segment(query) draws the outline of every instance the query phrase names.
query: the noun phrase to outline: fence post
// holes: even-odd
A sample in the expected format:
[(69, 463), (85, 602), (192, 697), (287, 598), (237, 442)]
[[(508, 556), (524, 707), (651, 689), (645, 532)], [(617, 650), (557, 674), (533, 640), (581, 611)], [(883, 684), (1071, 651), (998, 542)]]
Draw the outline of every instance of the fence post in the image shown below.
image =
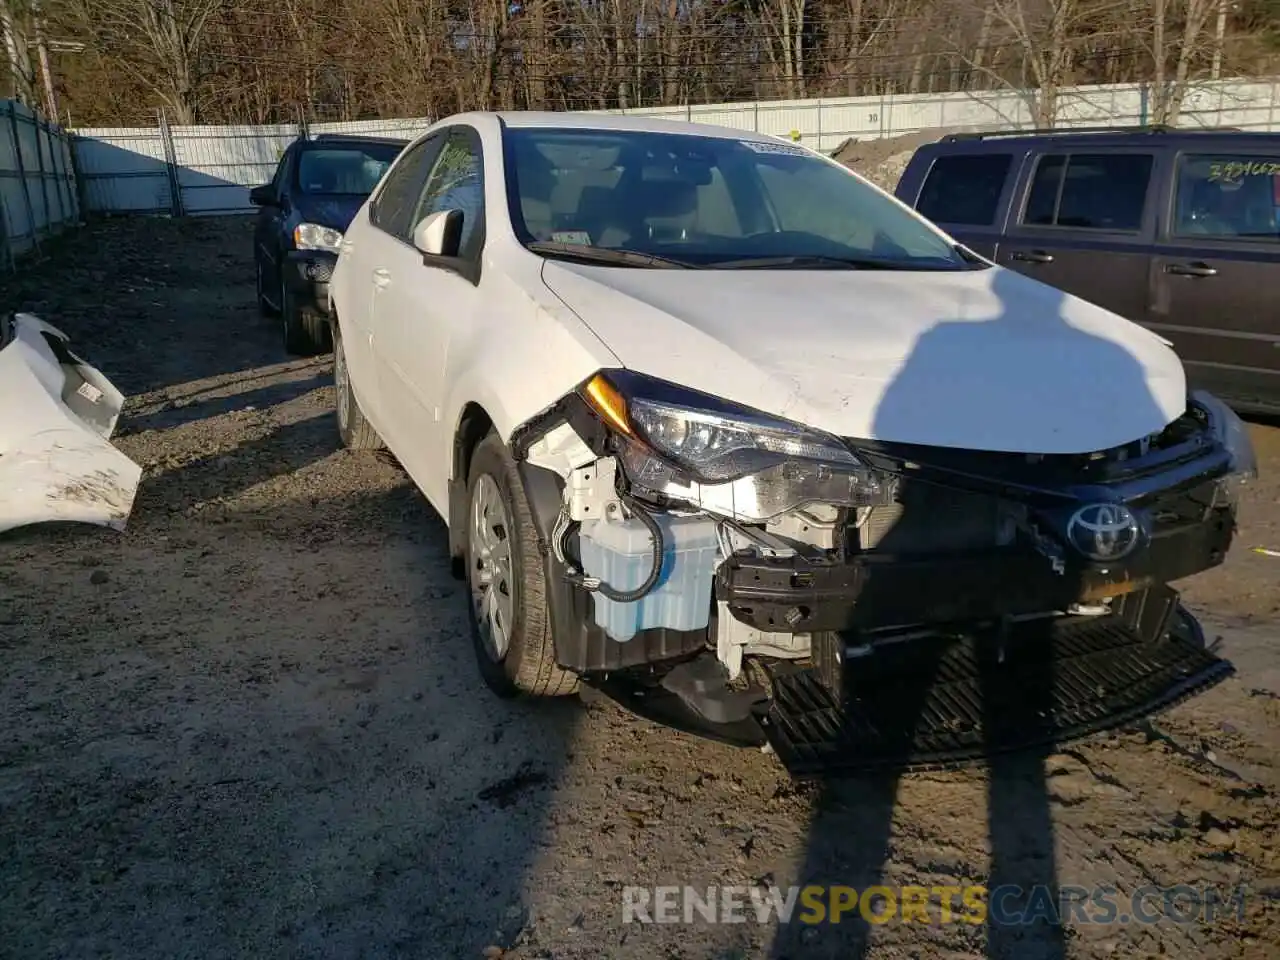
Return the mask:
[(66, 140), (66, 154), (64, 158), (64, 165), (69, 164), (69, 168), (63, 172), (70, 179), (69, 188), (69, 200), (72, 199), (70, 191), (74, 190), (74, 205), (77, 223), (87, 221), (90, 211), (88, 183), (82, 172), (83, 165), (79, 153), (79, 140), (68, 132)]
[(0, 193), (0, 240), (3, 240), (4, 249), (11, 274), (16, 272), (16, 258), (10, 240), (8, 205), (1, 190)]
[(65, 156), (63, 152), (63, 133), (60, 127), (54, 133), (54, 127), (51, 123), (47, 128), (49, 139), (48, 143), (49, 147), (53, 178), (58, 199), (61, 222), (65, 224), (71, 220), (71, 206), (65, 179)]
[(16, 105), (11, 100), (7, 105), (9, 116), (9, 124), (17, 170), (21, 185), (27, 213), (27, 219), (30, 227), (33, 246), (40, 253), (39, 238), (35, 223), (34, 211), (22, 153), (22, 146), (17, 124)]
[(158, 108), (157, 113), (171, 195), (171, 211), (173, 216), (180, 217), (185, 215), (182, 201), (181, 188), (177, 170), (176, 152), (172, 135), (164, 108)]
[(41, 116), (33, 111), (33, 131), (35, 138), (42, 199), (44, 209), (45, 229), (50, 237), (53, 233), (53, 219), (49, 196), (48, 185), (44, 163), (44, 139), (41, 127)]

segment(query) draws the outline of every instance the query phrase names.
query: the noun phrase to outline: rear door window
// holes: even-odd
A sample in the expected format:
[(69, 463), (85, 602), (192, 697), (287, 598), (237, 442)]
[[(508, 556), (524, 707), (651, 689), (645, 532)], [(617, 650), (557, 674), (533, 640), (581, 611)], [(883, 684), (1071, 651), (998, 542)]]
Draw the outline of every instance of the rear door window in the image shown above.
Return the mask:
[(1177, 171), (1174, 232), (1179, 237), (1200, 237), (1280, 243), (1280, 155), (1184, 155), (1179, 160)]
[(999, 202), (1012, 161), (1012, 154), (1005, 153), (965, 154), (939, 157), (932, 166), (924, 182), (917, 205), (918, 212), (935, 223), (974, 226), (994, 226), (999, 207)]
[(1024, 225), (1121, 232), (1136, 232), (1141, 230), (1154, 160), (1153, 155), (1133, 153), (1089, 154), (1047, 154), (1038, 161), (1022, 220)]

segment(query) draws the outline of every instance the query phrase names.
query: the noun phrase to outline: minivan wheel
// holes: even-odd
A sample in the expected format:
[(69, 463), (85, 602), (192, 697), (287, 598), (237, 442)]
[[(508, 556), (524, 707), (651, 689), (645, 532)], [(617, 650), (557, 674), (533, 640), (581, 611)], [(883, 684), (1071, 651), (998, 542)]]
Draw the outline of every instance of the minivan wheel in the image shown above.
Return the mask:
[(355, 450), (376, 450), (384, 447), (384, 443), (374, 428), (363, 415), (351, 385), (341, 337), (335, 334), (334, 348), (335, 413), (340, 439), (345, 447)]
[(578, 677), (556, 666), (545, 592), (545, 571), (529, 506), (515, 464), (497, 434), (492, 432), (476, 447), (468, 476), (467, 513), (455, 522), (465, 523), (464, 543), (472, 640), (480, 672), (487, 686), (499, 696), (560, 696), (577, 692)]

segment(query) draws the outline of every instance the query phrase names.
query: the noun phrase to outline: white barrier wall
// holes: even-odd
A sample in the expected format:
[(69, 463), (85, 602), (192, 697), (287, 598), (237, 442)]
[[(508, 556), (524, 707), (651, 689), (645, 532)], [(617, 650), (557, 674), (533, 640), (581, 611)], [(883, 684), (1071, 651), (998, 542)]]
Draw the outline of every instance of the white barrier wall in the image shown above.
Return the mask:
[(59, 231), (68, 224), (78, 223), (80, 218), (69, 136), (22, 104), (14, 101), (0, 101), (0, 252), (11, 267), (17, 257), (33, 249), (45, 238)]
[[(104, 212), (228, 213), (249, 211), (248, 188), (270, 179), (281, 151), (299, 132), (293, 125), (279, 126), (213, 126), (81, 129), (75, 132), (78, 170), (88, 211)], [(630, 115), (684, 119), (786, 136), (796, 132), (805, 145), (828, 152), (848, 138), (877, 139), (933, 128), (1009, 129), (1032, 126), (1031, 95), (1026, 91), (1001, 90), (903, 96), (886, 96), (663, 107), (624, 111)], [(1263, 131), (1279, 130), (1280, 80), (1263, 82), (1224, 81), (1199, 85), (1187, 94), (1178, 125), (1188, 127), (1230, 126)], [(1147, 84), (1077, 86), (1060, 92), (1059, 126), (1132, 125), (1150, 123), (1150, 92)], [(425, 118), (313, 124), (312, 132), (366, 133), (410, 138), (430, 124)]]

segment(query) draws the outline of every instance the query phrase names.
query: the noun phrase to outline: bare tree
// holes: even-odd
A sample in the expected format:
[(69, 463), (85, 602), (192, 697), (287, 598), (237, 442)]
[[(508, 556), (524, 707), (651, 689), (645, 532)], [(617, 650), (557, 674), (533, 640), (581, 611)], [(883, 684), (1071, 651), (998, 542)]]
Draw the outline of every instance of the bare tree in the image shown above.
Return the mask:
[[(83, 123), (145, 123), (160, 105), (177, 121), (289, 122), (302, 113), (318, 119), (357, 119), (381, 116), (441, 116), (460, 108), (605, 109), (756, 99), (934, 91), (1011, 89), (1028, 99), (1037, 124), (1053, 124), (1061, 112), (1062, 89), (1070, 83), (1156, 81), (1159, 117), (1175, 117), (1187, 90), (1213, 73), (1214, 22), (1222, 0), (467, 0), (44, 0), (52, 36), (86, 42), (84, 56), (50, 55), (60, 80), (59, 97)], [(1277, 67), (1275, 0), (1234, 0), (1223, 22), (1223, 57), (1236, 71), (1274, 72)], [(1229, 23), (1248, 29), (1248, 38), (1229, 32)], [(0, 0), (10, 6), (30, 0)]]
[(25, 12), (11, 0), (0, 0), (0, 31), (3, 35), (12, 98), (29, 105), (35, 103), (35, 76), (31, 63), (25, 31)]
[[(1154, 123), (1176, 125), (1186, 96), (1196, 80), (1196, 63), (1205, 59), (1211, 44), (1205, 28), (1210, 14), (1219, 8), (1219, 0), (1150, 0), (1143, 22), (1149, 23), (1150, 47), (1153, 64), (1153, 79), (1151, 87), (1151, 118)], [(1169, 30), (1170, 15), (1181, 19), (1181, 29)], [(1170, 41), (1171, 34), (1177, 38)]]
[(180, 124), (193, 124), (201, 115), (201, 109), (209, 95), (201, 90), (201, 82), (213, 66), (203, 55), (212, 18), (228, 0), (72, 0), (72, 5), (87, 34), (126, 72), (157, 95), (162, 105), (170, 110), (175, 121)]

